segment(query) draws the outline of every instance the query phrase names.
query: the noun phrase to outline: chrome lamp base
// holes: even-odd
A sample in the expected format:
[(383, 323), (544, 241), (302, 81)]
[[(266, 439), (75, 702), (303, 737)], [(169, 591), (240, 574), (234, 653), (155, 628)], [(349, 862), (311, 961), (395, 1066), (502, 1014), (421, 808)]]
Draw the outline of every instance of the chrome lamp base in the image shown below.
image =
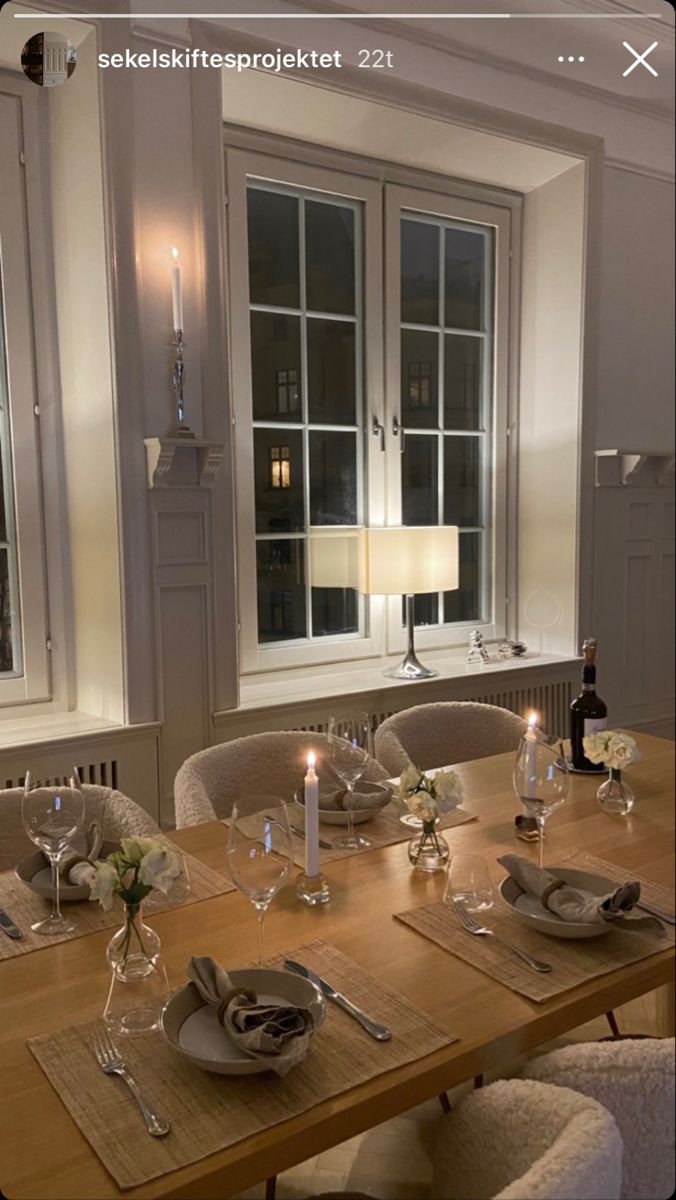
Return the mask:
[(385, 676), (393, 678), (414, 681), (438, 676), (438, 671), (426, 667), (419, 661), (415, 652), (414, 641), (415, 622), (414, 605), (414, 594), (406, 594), (406, 617), (408, 644), (406, 655), (400, 664), (395, 668), (389, 669), (384, 672)]

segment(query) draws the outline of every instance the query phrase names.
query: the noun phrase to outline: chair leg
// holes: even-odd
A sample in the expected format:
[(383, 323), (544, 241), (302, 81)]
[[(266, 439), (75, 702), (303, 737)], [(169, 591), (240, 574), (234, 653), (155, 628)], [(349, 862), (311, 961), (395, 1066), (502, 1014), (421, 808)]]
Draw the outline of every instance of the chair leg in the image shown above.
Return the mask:
[(440, 1105), (445, 1116), (451, 1112), (452, 1107), (446, 1092), (441, 1092), (438, 1097)]
[(606, 1013), (606, 1017), (610, 1028), (613, 1035), (617, 1037), (621, 1036), (619, 1027), (613, 1011), (611, 1010)]
[(474, 1077), (473, 1085), (475, 1089), (482, 1087), (484, 1082), (483, 1074), (479, 1074)]
[(276, 1175), (266, 1179), (265, 1192), (265, 1200), (275, 1200), (276, 1194), (276, 1185), (277, 1179)]

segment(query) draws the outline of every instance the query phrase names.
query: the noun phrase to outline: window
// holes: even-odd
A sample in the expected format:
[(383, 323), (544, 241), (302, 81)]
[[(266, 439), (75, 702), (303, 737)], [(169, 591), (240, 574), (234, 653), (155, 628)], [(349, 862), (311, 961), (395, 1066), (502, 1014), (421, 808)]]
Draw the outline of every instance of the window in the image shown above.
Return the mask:
[(236, 417), (239, 588), (242, 669), (247, 672), (395, 653), (403, 647), (403, 608), (398, 598), (364, 597), (357, 591), (352, 548), (360, 526), (454, 524), (460, 529), (460, 588), (453, 593), (417, 597), (416, 612), (423, 647), (466, 643), (468, 627), (479, 626), (488, 638), (504, 632), (506, 494), (507, 310), (511, 216), (510, 208), (228, 150), (231, 346)]
[(45, 576), (38, 445), (36, 433), (34, 355), (26, 200), (19, 156), (18, 97), (0, 92), (0, 214), (0, 707), (49, 698)]

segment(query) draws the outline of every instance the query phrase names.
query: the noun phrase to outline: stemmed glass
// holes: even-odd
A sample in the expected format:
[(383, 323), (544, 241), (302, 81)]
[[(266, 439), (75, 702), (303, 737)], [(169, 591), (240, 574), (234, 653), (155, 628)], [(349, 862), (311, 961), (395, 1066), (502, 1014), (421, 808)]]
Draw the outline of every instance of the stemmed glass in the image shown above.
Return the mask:
[(82, 791), (73, 787), (31, 787), (30, 771), (26, 773), (22, 802), (22, 818), (23, 826), (30, 839), (39, 847), (51, 865), (53, 894), (53, 910), (48, 917), (32, 924), (31, 929), (38, 934), (53, 935), (74, 932), (75, 926), (62, 915), (60, 908), (60, 886), (59, 861), (84, 823), (84, 797)]
[(513, 772), (513, 787), (526, 812), (536, 820), (539, 833), (539, 866), (543, 867), (544, 845), (544, 830), (546, 819), (563, 804), (568, 794), (569, 776), (565, 758), (559, 742), (551, 742), (539, 731), (530, 731), (521, 739)]
[(256, 797), (254, 805), (260, 810), (252, 813), (253, 799), (233, 805), (229, 826), (227, 861), (232, 879), (237, 887), (254, 905), (258, 916), (258, 964), (262, 963), (264, 950), (264, 919), (270, 902), (282, 887), (288, 877), (293, 857), (292, 836), (285, 802), (278, 799)]
[(357, 849), (370, 846), (370, 840), (354, 832), (353, 787), (362, 778), (367, 766), (370, 752), (371, 732), (369, 716), (364, 712), (353, 712), (342, 716), (330, 716), (327, 728), (329, 755), (333, 768), (345, 786), (347, 794), (347, 832), (334, 840), (334, 847), (344, 849)]

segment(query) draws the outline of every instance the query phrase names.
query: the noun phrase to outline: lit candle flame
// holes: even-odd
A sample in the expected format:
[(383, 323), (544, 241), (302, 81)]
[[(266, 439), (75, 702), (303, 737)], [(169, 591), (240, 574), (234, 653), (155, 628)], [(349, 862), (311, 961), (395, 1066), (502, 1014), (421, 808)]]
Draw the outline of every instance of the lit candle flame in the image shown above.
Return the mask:
[(535, 711), (531, 711), (528, 717), (527, 724), (528, 722), (528, 732), (533, 733), (537, 727), (538, 717), (538, 713)]
[(173, 245), (171, 252), (174, 259), (177, 260), (179, 256), (179, 252), (177, 248)]
[(308, 770), (314, 770), (315, 765), (316, 761), (315, 755), (313, 752), (309, 752), (307, 758)]

